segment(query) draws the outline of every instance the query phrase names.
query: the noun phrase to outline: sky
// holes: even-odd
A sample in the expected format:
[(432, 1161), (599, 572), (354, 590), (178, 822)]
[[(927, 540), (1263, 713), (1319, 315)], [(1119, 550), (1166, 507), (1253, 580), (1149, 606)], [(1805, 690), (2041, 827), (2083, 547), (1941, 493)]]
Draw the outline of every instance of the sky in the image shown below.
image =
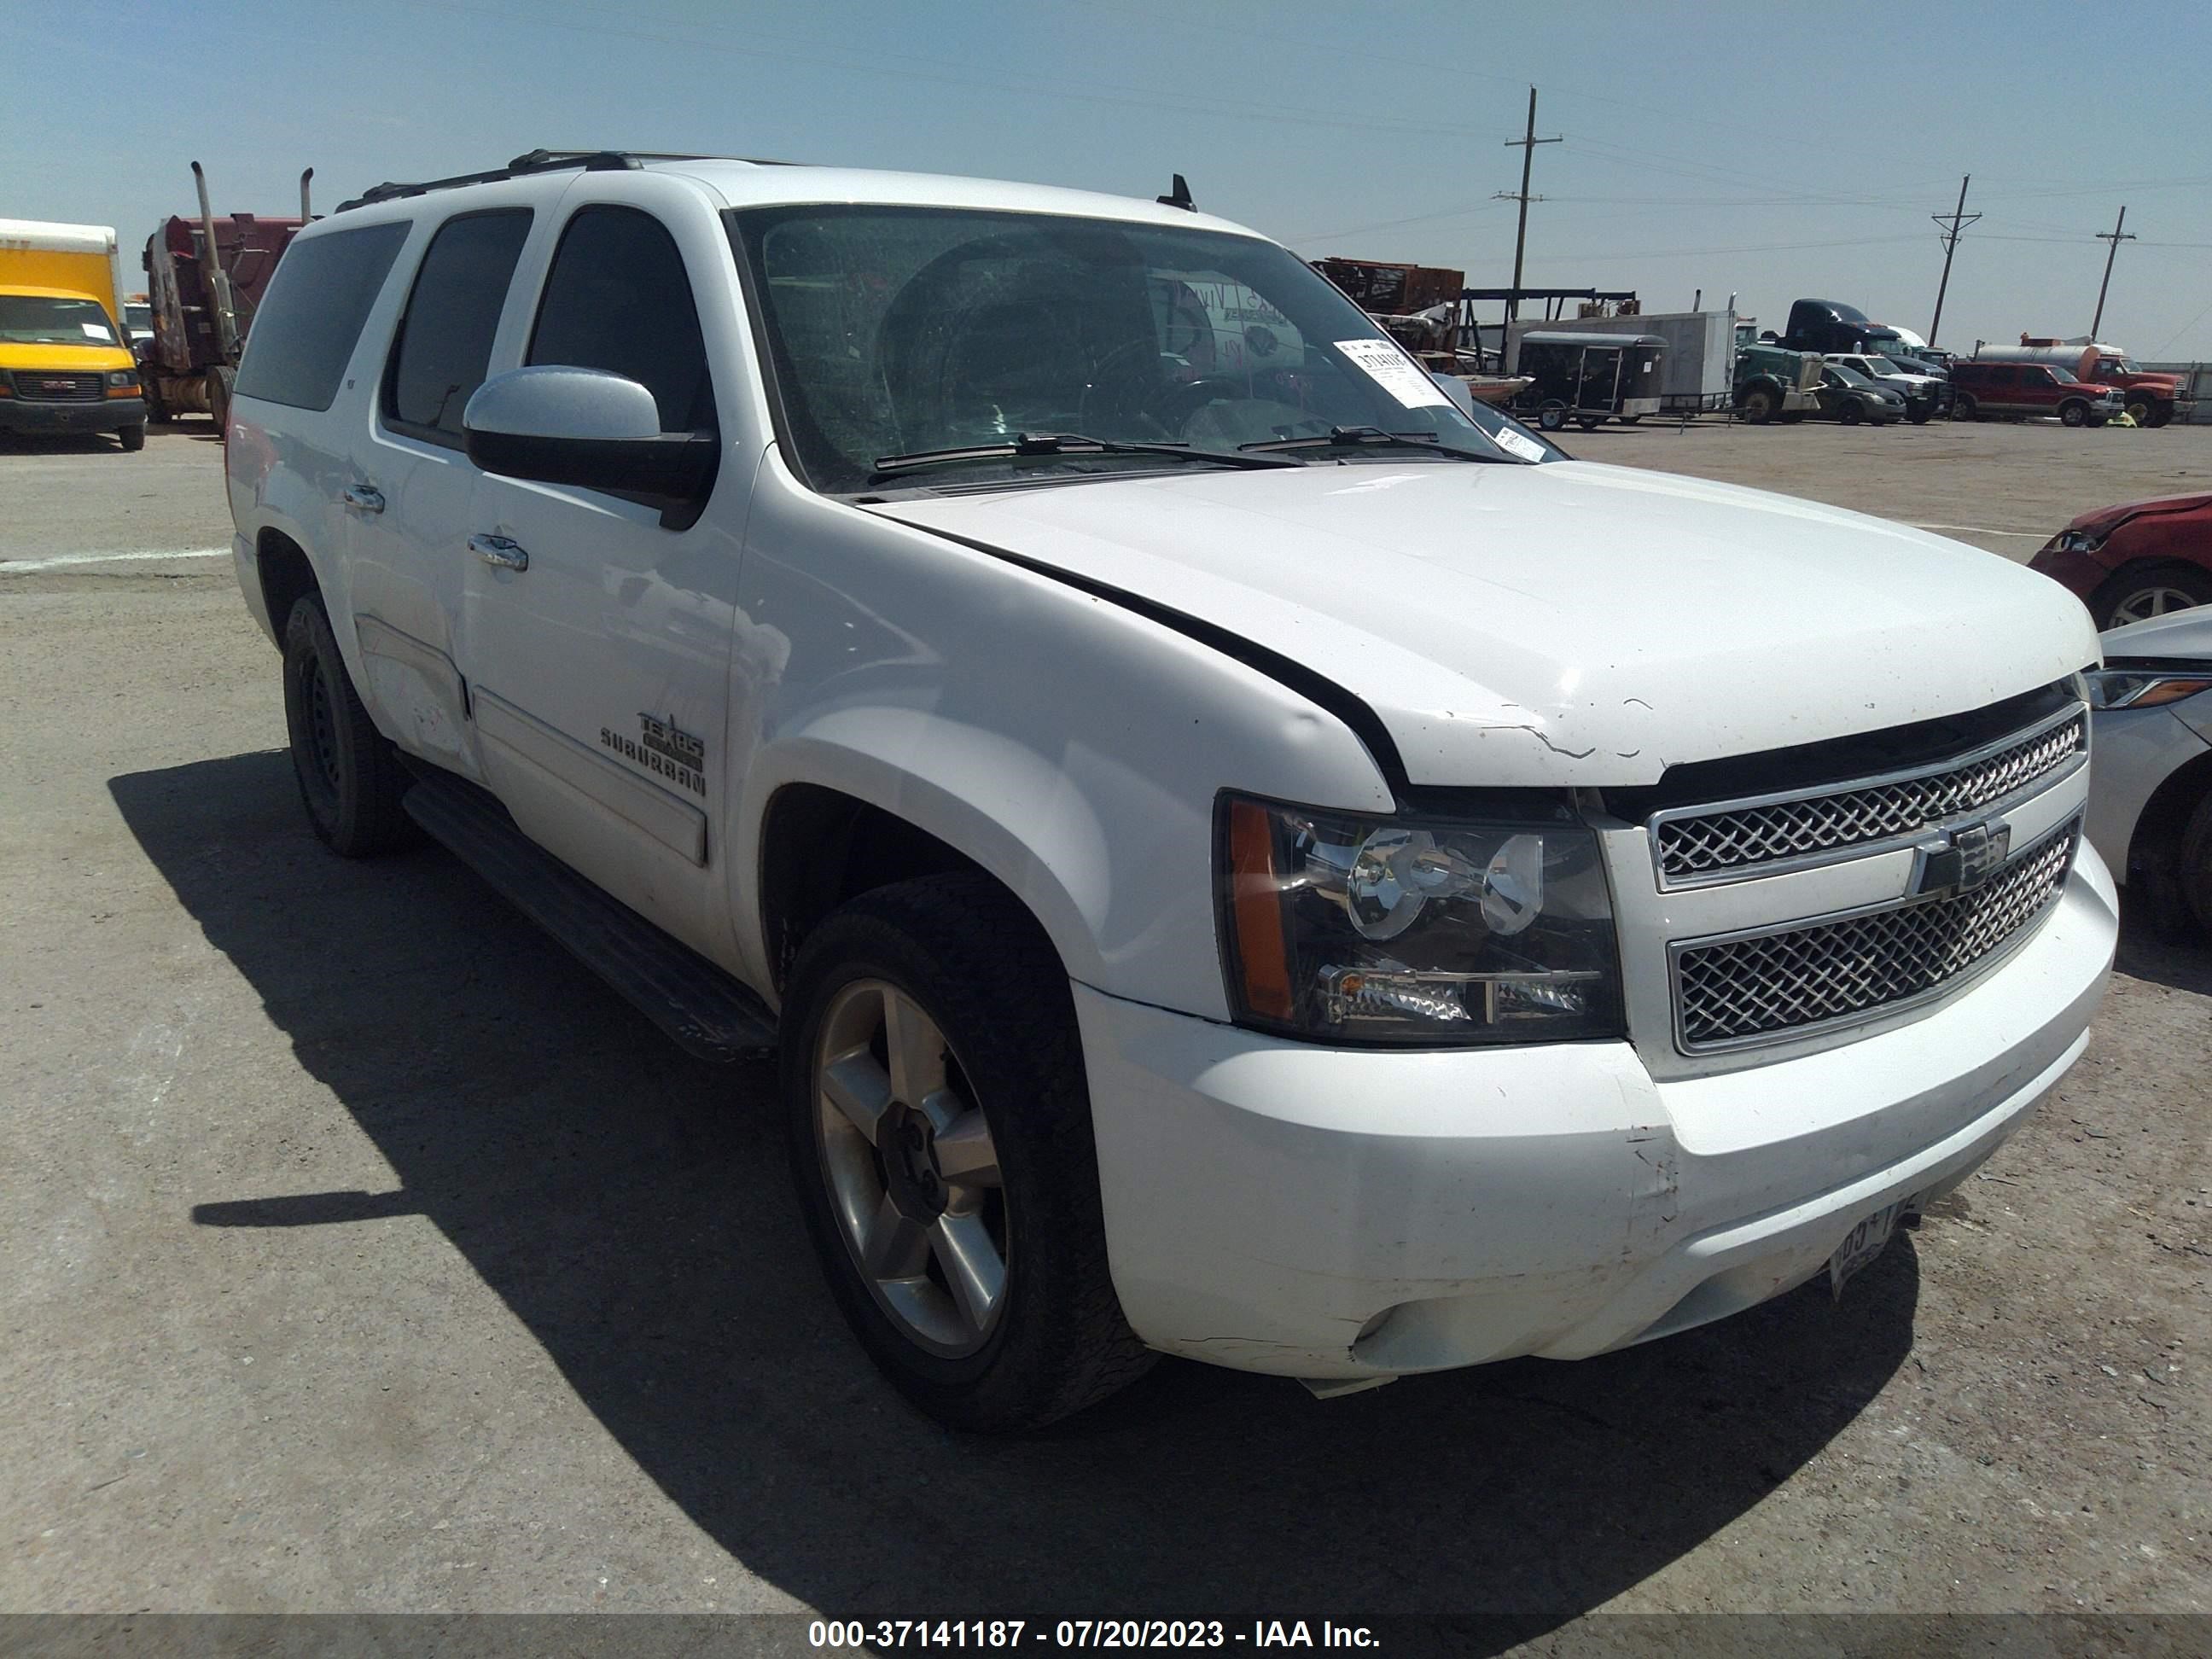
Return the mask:
[(1973, 177), (1939, 337), (1945, 347), (2088, 331), (2115, 216), (2128, 210), (2100, 335), (2145, 359), (2212, 360), (2212, 7), (2196, 0), (2120, 5), (2039, 0), (1986, 3), (1493, 5), (1444, 0), (1425, 8), (1272, 0), (825, 0), (714, 4), (706, 0), (320, 0), (185, 4), (0, 0), (0, 216), (111, 224), (137, 246), (164, 215), (192, 210), (191, 159), (208, 167), (217, 211), (296, 212), (298, 171), (313, 165), (319, 209), (378, 181), (477, 171), (536, 146), (709, 152), (1005, 178), (1152, 197), (1182, 172), (1201, 207), (1272, 234), (1309, 258), (1335, 254), (1458, 267), (1475, 288), (1510, 282), (1518, 168), (1528, 87), (1539, 89), (1534, 170), (1525, 283), (1637, 290), (1648, 312), (1727, 304), (1778, 330), (1794, 297), (1830, 297), (1927, 334), (1943, 255), (1934, 224)]

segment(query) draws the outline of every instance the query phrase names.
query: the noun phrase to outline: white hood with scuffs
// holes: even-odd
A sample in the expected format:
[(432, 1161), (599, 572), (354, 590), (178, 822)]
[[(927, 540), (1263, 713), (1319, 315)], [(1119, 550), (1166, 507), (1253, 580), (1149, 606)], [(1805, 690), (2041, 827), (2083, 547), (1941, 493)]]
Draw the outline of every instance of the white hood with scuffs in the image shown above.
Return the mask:
[(905, 523), (959, 536), (1201, 619), (1304, 665), (1363, 699), (1392, 734), (1413, 783), (1544, 787), (1649, 784), (1670, 765), (1797, 744), (1972, 709), (2057, 680), (2097, 660), (2098, 644), (2081, 605), (2053, 581), (1996, 556), (1902, 526), (1801, 500), (1666, 474), (1585, 463), (1510, 465), (1419, 461), (1310, 466), (1297, 471), (1179, 473), (1015, 490), (894, 500), (873, 509)]

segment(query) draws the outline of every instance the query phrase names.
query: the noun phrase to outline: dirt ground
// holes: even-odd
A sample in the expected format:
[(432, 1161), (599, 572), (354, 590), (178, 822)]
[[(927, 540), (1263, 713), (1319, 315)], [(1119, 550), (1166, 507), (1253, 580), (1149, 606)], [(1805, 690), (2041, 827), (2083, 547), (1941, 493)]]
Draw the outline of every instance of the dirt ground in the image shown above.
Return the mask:
[[(839, 1617), (1381, 1615), (1515, 1612), (1547, 1652), (1595, 1611), (2211, 1613), (2212, 950), (2164, 950), (2131, 931), (2088, 1056), (1991, 1165), (1832, 1303), (1821, 1288), (1650, 1346), (1571, 1366), (1522, 1361), (1317, 1403), (1294, 1384), (1170, 1364), (1110, 1407), (1042, 1439), (978, 1444), (935, 1430), (880, 1385), (837, 1321), (802, 1241), (760, 1073), (695, 1065), (441, 852), (353, 865), (327, 856), (308, 834), (285, 759), (275, 654), (246, 617), (225, 560), (218, 448), (186, 426), (138, 454), (0, 445), (0, 1610), (808, 1610)], [(1569, 434), (1577, 453), (1787, 489), (1960, 532), (2016, 558), (2082, 508), (2212, 479), (2212, 428), (2087, 434), (2052, 427), (1721, 428)]]

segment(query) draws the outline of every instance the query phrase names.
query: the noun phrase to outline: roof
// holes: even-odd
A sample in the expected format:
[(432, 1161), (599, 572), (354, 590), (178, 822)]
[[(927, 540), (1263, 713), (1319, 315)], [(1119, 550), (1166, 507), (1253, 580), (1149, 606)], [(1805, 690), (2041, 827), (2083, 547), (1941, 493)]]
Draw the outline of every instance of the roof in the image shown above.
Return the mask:
[(360, 207), (404, 203), (436, 191), (542, 175), (571, 177), (581, 171), (641, 171), (691, 179), (731, 208), (809, 204), (860, 204), (961, 208), (1050, 214), (1216, 230), (1249, 236), (1259, 234), (1231, 222), (1150, 199), (1024, 183), (930, 174), (821, 167), (734, 158), (665, 155), (617, 152), (535, 151), (495, 170), (445, 179), (380, 185), (340, 207), (341, 215)]
[(0, 218), (0, 247), (62, 252), (86, 252), (106, 255), (114, 248), (116, 232), (109, 227)]

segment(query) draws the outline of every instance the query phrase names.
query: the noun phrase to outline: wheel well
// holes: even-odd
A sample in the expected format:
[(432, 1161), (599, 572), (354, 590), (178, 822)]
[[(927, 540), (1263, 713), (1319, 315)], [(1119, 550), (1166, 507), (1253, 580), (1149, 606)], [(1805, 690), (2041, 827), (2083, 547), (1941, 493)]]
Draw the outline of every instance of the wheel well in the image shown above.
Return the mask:
[(808, 933), (835, 908), (863, 892), (922, 876), (954, 872), (988, 876), (988, 872), (947, 843), (888, 811), (831, 788), (795, 783), (780, 789), (769, 804), (763, 824), (760, 865), (763, 927), (772, 974), (779, 989)]
[(256, 551), (257, 574), (271, 630), (281, 651), (287, 622), (298, 599), (319, 591), (312, 567), (303, 550), (280, 532), (264, 529), (258, 538)]
[(2212, 788), (2212, 751), (2198, 756), (2175, 770), (2153, 793), (2137, 818), (2127, 854), (2128, 870), (2121, 872), (2124, 880), (2137, 866), (2157, 866), (2164, 860), (2178, 855), (2182, 836), (2194, 807)]

